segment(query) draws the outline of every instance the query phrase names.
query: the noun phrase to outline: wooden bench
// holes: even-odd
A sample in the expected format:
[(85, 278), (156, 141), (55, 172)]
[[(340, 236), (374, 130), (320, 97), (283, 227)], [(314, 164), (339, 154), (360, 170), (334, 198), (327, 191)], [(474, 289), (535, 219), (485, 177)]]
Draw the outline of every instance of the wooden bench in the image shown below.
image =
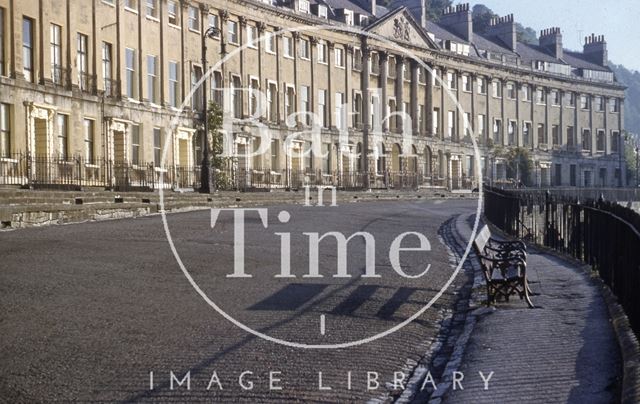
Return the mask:
[(502, 297), (508, 302), (510, 295), (517, 295), (522, 299), (532, 308), (534, 307), (529, 296), (530, 292), (526, 276), (526, 245), (520, 241), (503, 241), (492, 238), (489, 228), (485, 224), (477, 235), (473, 243), (475, 252), (479, 259), (487, 286), (488, 307)]

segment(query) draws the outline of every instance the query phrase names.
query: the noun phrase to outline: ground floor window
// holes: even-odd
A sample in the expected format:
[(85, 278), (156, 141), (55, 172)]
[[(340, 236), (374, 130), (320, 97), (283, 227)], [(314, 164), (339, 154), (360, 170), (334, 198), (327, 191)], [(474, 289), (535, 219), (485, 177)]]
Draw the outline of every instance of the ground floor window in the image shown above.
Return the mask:
[(10, 106), (7, 104), (0, 104), (0, 157), (10, 157), (11, 149), (11, 133), (10, 110)]

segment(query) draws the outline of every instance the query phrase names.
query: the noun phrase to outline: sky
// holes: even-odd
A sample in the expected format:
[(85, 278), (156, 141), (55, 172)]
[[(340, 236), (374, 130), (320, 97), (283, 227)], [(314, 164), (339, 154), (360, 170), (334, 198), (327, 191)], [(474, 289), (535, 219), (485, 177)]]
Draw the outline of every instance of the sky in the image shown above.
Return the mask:
[[(563, 44), (566, 49), (581, 50), (584, 43), (584, 37), (593, 33), (597, 35), (605, 35), (610, 60), (616, 64), (621, 64), (630, 69), (640, 71), (640, 0), (481, 0), (477, 1), (469, 0), (470, 5), (483, 4), (501, 16), (513, 13), (515, 20), (524, 26), (534, 28), (539, 34), (540, 30), (556, 26), (561, 28), (563, 36)], [(459, 0), (454, 3), (463, 3), (468, 2)]]

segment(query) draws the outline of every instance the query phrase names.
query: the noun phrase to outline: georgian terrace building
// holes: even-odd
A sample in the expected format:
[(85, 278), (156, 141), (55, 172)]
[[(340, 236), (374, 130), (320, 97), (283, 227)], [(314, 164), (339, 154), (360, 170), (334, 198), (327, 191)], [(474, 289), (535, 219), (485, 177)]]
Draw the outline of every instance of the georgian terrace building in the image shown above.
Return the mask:
[[(325, 183), (338, 184), (344, 173), (362, 172), (367, 165), (371, 186), (400, 186), (391, 175), (412, 176), (412, 185), (437, 185), (451, 188), (472, 187), (476, 164), (470, 135), (473, 131), (480, 146), (482, 176), (495, 182), (507, 178), (503, 151), (515, 146), (528, 149), (535, 164), (530, 182), (543, 186), (617, 186), (623, 183), (620, 157), (624, 91), (608, 67), (605, 38), (593, 35), (586, 38), (583, 53), (564, 50), (559, 27), (541, 31), (540, 46), (518, 43), (513, 15), (494, 19), (487, 34), (474, 33), (469, 5), (448, 8), (438, 24), (427, 19), (424, 1), (400, 0), (388, 9), (371, 0), (216, 1), (171, 0), (0, 0), (0, 183), (49, 183), (84, 180), (84, 184), (112, 187), (135, 178), (135, 170), (141, 170), (141, 182), (155, 181), (162, 170), (171, 186), (197, 186), (197, 167), (202, 157), (202, 87), (194, 91), (176, 126), (170, 124), (183, 100), (203, 76), (202, 47), (204, 32), (210, 27), (217, 27), (211, 38), (205, 38), (208, 68), (235, 50), (242, 49), (214, 71), (206, 85), (207, 96), (220, 104), (238, 123), (233, 126), (235, 172), (269, 175), (269, 182), (290, 186), (292, 172), (317, 175)], [(301, 157), (284, 151), (286, 136), (309, 128), (311, 121), (298, 112), (313, 112), (321, 132), (323, 154)], [(261, 100), (242, 88), (258, 89), (266, 94), (259, 124), (270, 127), (272, 138), (268, 153), (249, 158), (240, 156), (260, 147), (255, 125), (240, 120), (254, 114)], [(337, 29), (287, 32), (245, 47), (257, 38), (286, 29), (330, 25)], [(426, 63), (435, 74), (381, 39), (389, 39)], [(402, 145), (407, 123), (398, 113), (410, 115), (413, 137), (410, 145)], [(309, 139), (303, 136), (287, 146), (297, 151), (309, 149)], [(450, 88), (464, 112), (460, 112), (443, 86)], [(343, 27), (358, 28), (377, 37), (348, 32)], [(168, 146), (164, 168), (160, 163), (164, 145)]]

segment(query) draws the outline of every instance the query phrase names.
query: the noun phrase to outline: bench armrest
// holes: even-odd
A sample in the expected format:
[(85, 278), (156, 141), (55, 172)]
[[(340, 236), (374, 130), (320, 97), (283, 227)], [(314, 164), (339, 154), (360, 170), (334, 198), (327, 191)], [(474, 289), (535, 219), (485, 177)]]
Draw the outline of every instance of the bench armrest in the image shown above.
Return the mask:
[(519, 270), (519, 277), (526, 278), (526, 261), (522, 257), (516, 256), (511, 256), (503, 258), (496, 257), (492, 257), (485, 255), (480, 255), (479, 257), (486, 280), (489, 282), (493, 280), (492, 273), (493, 275), (494, 270), (498, 270), (504, 279), (510, 278), (506, 275), (508, 270), (515, 267)]

